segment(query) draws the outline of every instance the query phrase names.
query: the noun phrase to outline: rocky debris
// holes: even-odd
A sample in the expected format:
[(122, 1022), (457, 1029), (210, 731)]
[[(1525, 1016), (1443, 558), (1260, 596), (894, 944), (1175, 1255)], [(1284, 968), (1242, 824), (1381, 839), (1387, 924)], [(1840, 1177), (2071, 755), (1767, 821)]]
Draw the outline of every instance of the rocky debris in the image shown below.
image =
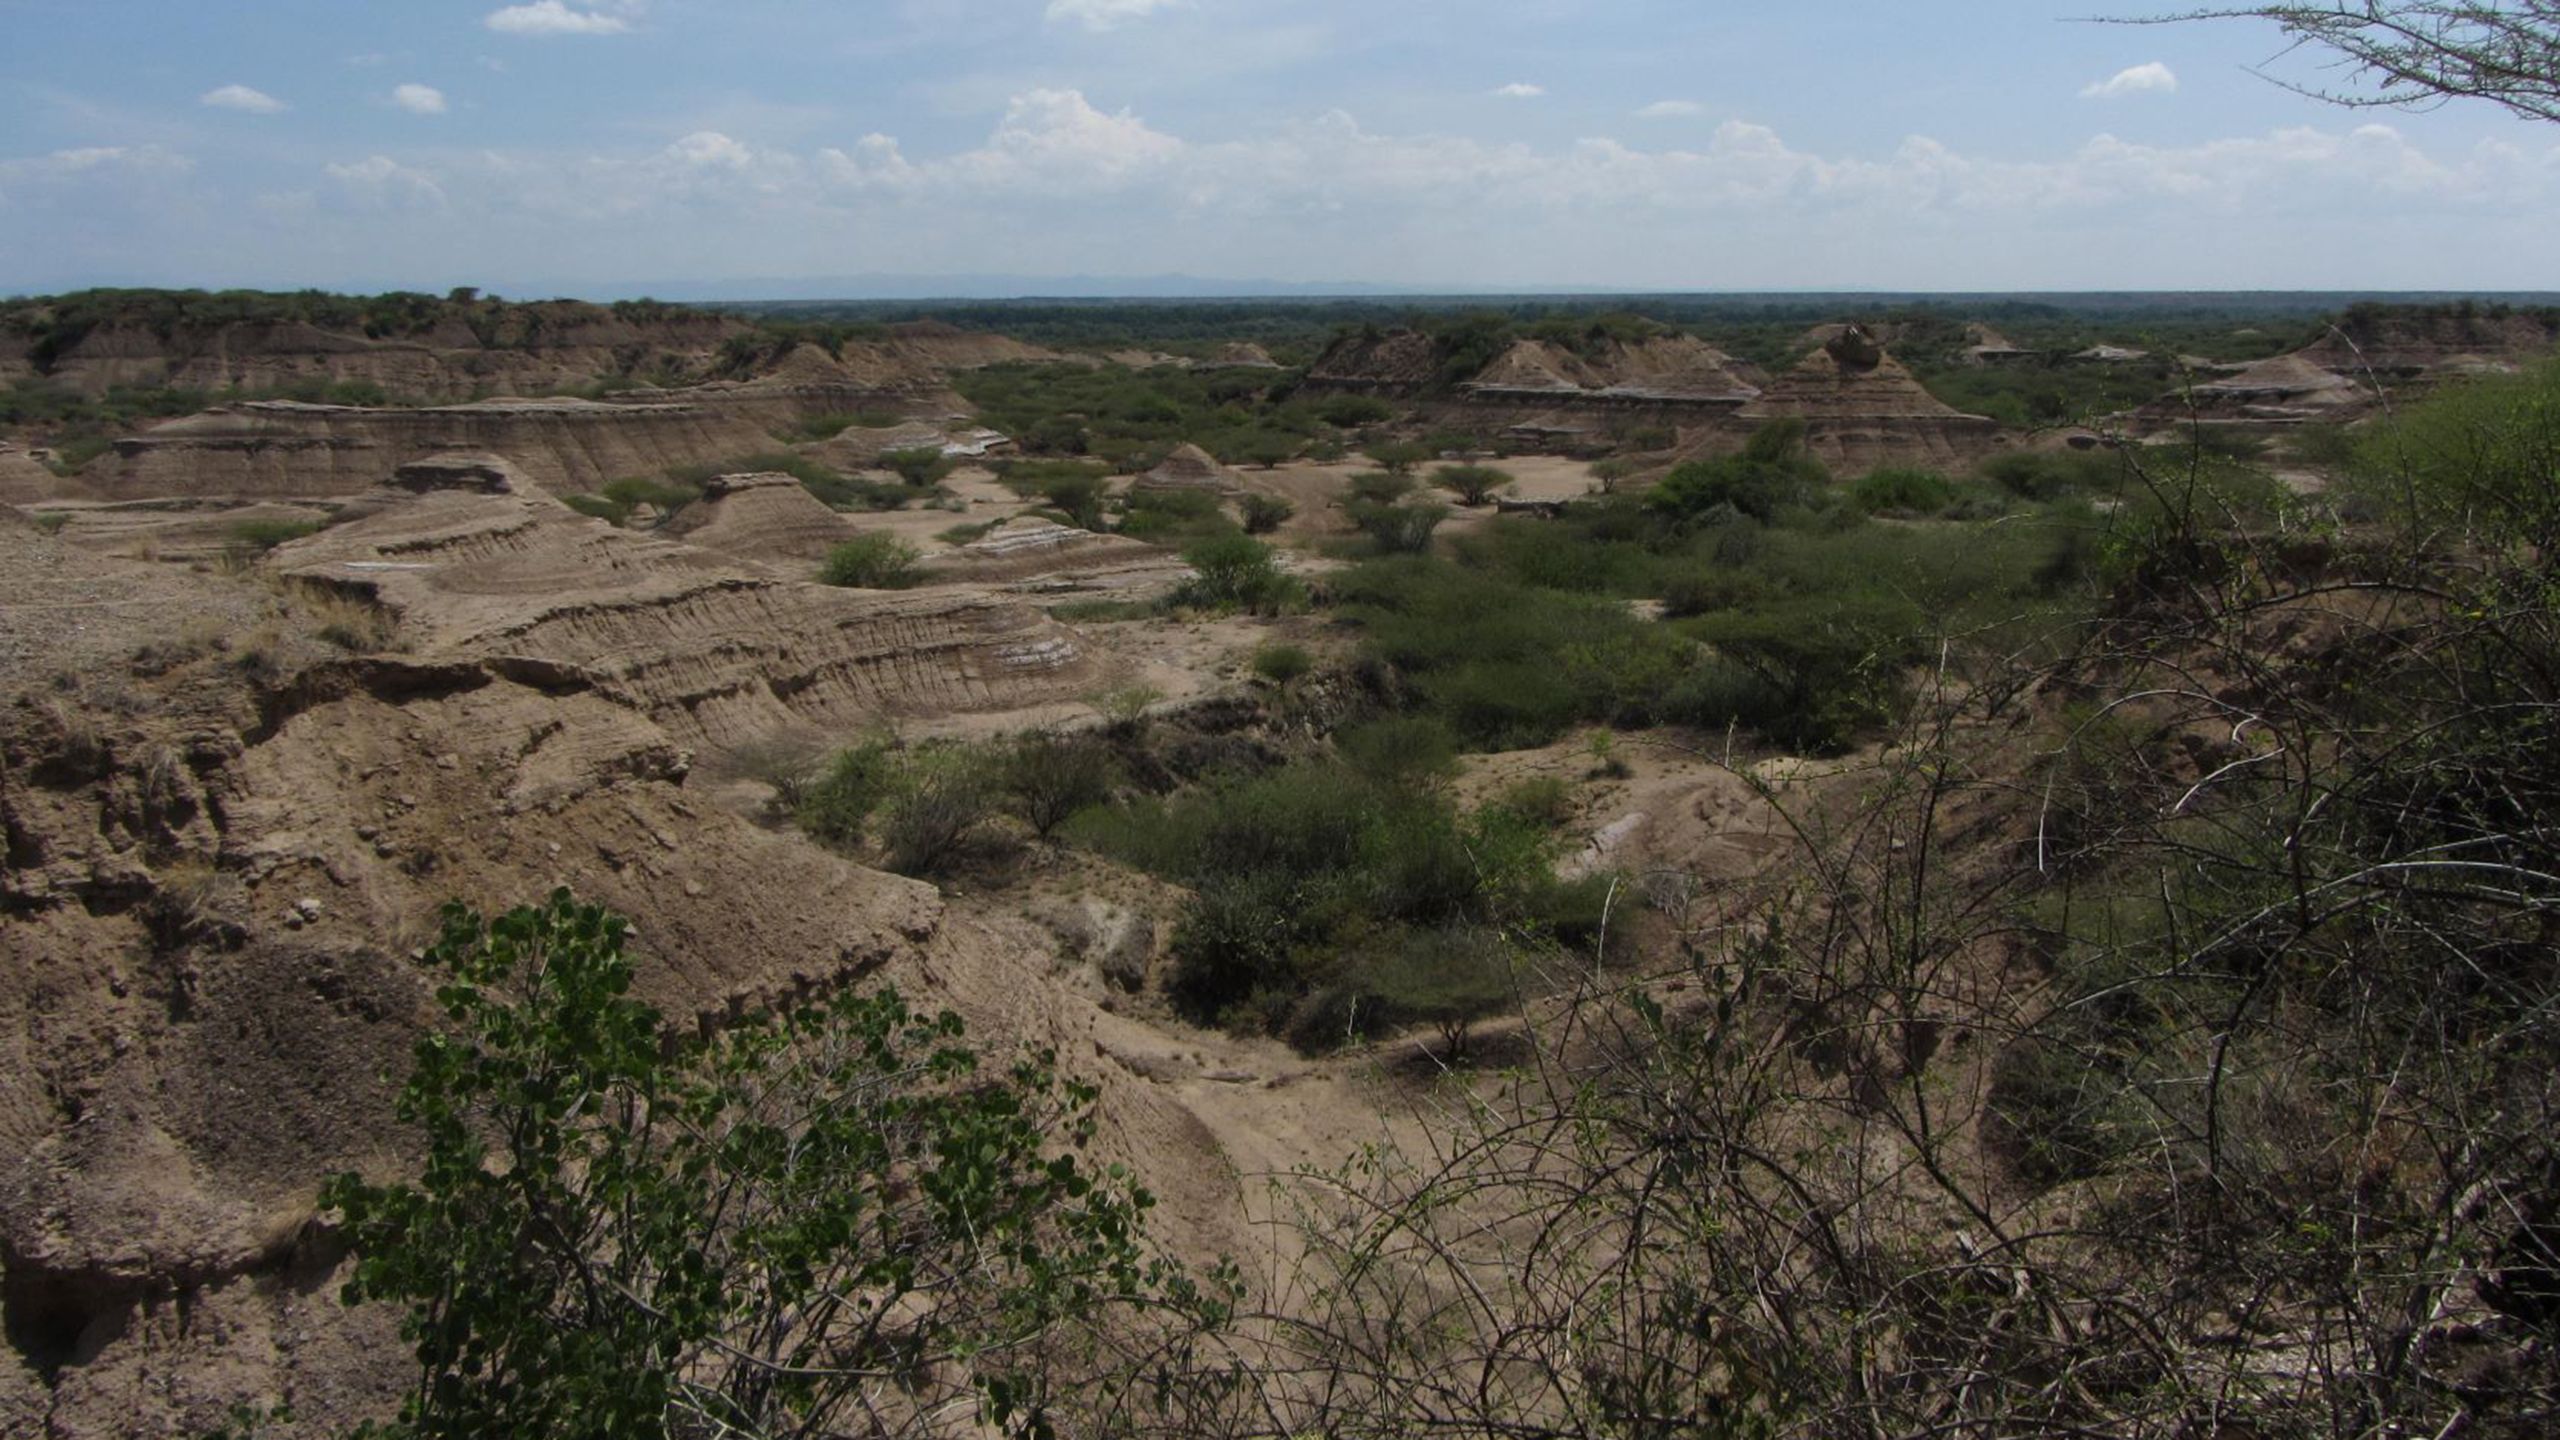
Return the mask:
[(1194, 444), (1186, 443), (1176, 447), (1162, 462), (1134, 480), (1131, 487), (1133, 491), (1190, 492), (1228, 496), (1241, 493), (1243, 488), (1239, 481), (1205, 450)]
[(1280, 369), (1280, 365), (1262, 346), (1249, 342), (1234, 342), (1221, 347), (1210, 360), (1210, 365), (1221, 368)]
[(1131, 993), (1144, 989), (1165, 942), (1161, 925), (1152, 917), (1103, 899), (1091, 896), (1042, 901), (1033, 908), (1033, 917), (1053, 932), (1068, 955), (1095, 967), (1096, 972), (1116, 988)]
[(2134, 363), (2149, 358), (2148, 350), (2101, 343), (2074, 353), (2069, 357), (2074, 363), (2113, 365)]

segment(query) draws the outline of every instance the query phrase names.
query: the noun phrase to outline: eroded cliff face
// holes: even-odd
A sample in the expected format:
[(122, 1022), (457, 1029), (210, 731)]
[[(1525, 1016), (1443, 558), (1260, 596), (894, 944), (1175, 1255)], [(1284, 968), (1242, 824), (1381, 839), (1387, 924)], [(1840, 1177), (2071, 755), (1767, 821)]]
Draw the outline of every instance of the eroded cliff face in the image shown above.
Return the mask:
[(672, 311), (646, 321), (624, 320), (596, 306), (535, 306), (512, 310), (478, 328), (458, 317), (415, 333), (379, 337), (292, 321), (254, 321), (161, 328), (135, 322), (103, 324), (32, 359), (23, 349), (14, 359), (55, 384), (95, 396), (117, 386), (263, 393), (317, 383), (352, 382), (377, 386), (390, 395), (422, 402), (454, 402), (490, 394), (538, 394), (619, 377), (684, 382), (709, 377), (727, 341), (752, 332), (746, 322), (705, 312)]
[(578, 400), (506, 400), (440, 407), (347, 407), (260, 401), (225, 407), (163, 423), (116, 442), (113, 451), (83, 467), (79, 481), (101, 499), (130, 500), (178, 497), (271, 498), (340, 498), (363, 494), (403, 464), (449, 452), (492, 452), (506, 456), (535, 483), (559, 495), (590, 492), (618, 478), (655, 475), (675, 466), (715, 462), (777, 447), (769, 426), (738, 408), (689, 400), (602, 403)]
[[(292, 1434), (327, 1435), (388, 1410), (408, 1369), (389, 1314), (338, 1306), (344, 1256), (311, 1207), (321, 1178), (342, 1168), (392, 1174), (411, 1154), (389, 1111), (414, 1038), (433, 1020), (429, 978), (411, 958), (446, 899), (498, 910), (565, 886), (634, 918), (644, 997), (690, 1028), (876, 977), (969, 1014), (987, 1045), (1073, 1043), (1089, 1057), (1091, 1014), (1037, 1000), (1057, 963), (1038, 936), (950, 920), (931, 887), (866, 869), (723, 808), (695, 777), (699, 757), (782, 725), (850, 734), (888, 719), (1039, 702), (1083, 692), (1094, 674), (1075, 636), (1036, 611), (975, 593), (865, 594), (783, 580), (713, 551), (619, 531), (571, 512), (496, 463), (450, 469), (453, 488), (395, 489), (244, 577), (96, 556), (19, 523), (0, 528), (0, 655), (0, 1163), (0, 1433), (75, 1436), (203, 1432), (239, 1403), (292, 1405)], [(1130, 1144), (1202, 1143), (1163, 1099), (1132, 1090), (1109, 1100), (1109, 1131)], [(1170, 1186), (1192, 1214), (1232, 1211), (1226, 1172), (1194, 1162)], [(352, 654), (341, 632), (356, 611), (397, 624), (389, 644)]]

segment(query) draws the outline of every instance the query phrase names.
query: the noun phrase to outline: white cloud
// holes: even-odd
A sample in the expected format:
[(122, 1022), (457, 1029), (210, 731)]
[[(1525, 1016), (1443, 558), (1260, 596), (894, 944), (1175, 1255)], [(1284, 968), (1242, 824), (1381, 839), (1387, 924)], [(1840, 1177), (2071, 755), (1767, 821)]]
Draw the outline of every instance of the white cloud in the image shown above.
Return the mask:
[(380, 52), (367, 52), (346, 56), (343, 63), (354, 68), (376, 68), (387, 64), (390, 58), (387, 54)]
[(206, 106), (254, 114), (269, 115), (283, 112), (288, 108), (284, 103), (267, 94), (247, 86), (235, 83), (222, 86), (200, 96), (200, 103)]
[(1497, 88), (1491, 93), (1498, 97), (1519, 99), (1536, 98), (1542, 96), (1546, 93), (1543, 86), (1524, 82), (1514, 82)]
[(597, 35), (621, 33), (629, 30), (629, 22), (621, 16), (598, 9), (574, 10), (562, 0), (533, 0), (529, 3), (508, 6), (487, 14), (483, 23), (489, 29), (500, 33), (530, 36)]
[(2083, 99), (2113, 99), (2148, 93), (2174, 93), (2180, 85), (2174, 73), (2166, 64), (2155, 61), (2127, 68), (2106, 80), (2089, 85), (2080, 92)]
[(324, 167), (327, 178), (334, 183), (339, 197), (355, 208), (372, 211), (444, 209), (447, 204), (447, 195), (432, 175), (403, 165), (378, 153), (362, 161), (344, 165), (330, 164)]
[(392, 91), (392, 102), (403, 109), (417, 115), (441, 115), (447, 111), (448, 103), (444, 94), (436, 88), (416, 83), (403, 83)]
[(1044, 15), (1049, 22), (1075, 21), (1090, 30), (1103, 31), (1188, 3), (1188, 0), (1050, 0)]
[(755, 156), (752, 149), (726, 135), (711, 130), (690, 134), (668, 146), (661, 156), (682, 168), (743, 170), (754, 162)]
[(1706, 113), (1706, 107), (1699, 102), (1688, 100), (1661, 100), (1642, 107), (1634, 112), (1639, 118), (1656, 119), (1687, 118), (1701, 116)]

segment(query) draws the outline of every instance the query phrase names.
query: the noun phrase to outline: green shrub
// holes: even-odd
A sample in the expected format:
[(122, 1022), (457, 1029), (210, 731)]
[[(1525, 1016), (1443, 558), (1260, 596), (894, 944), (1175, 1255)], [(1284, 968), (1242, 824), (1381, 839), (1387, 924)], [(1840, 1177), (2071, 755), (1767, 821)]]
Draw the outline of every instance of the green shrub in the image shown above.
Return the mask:
[(1506, 786), (1491, 801), (1491, 807), (1546, 831), (1559, 828), (1573, 818), (1575, 811), (1572, 785), (1562, 777), (1551, 775), (1525, 777)]
[(1226, 518), (1222, 504), (1216, 495), (1194, 491), (1148, 491), (1133, 492), (1127, 499), (1119, 530), (1122, 535), (1155, 543), (1170, 545), (1235, 533), (1235, 526)]
[(1343, 732), (1335, 737), (1336, 747), (1354, 771), (1380, 784), (1395, 787), (1433, 784), (1455, 774), (1458, 738), (1446, 723), (1432, 716), (1389, 716)]
[(1693, 461), (1674, 467), (1647, 497), (1647, 503), (1659, 513), (1680, 521), (1697, 521), (1722, 508), (1767, 522), (1783, 507), (1801, 504), (1829, 482), (1828, 471), (1803, 451), (1804, 429), (1802, 421), (1791, 418), (1769, 422), (1753, 433), (1739, 454), (1718, 459)]
[(1240, 507), (1243, 528), (1248, 535), (1262, 535), (1274, 532), (1296, 513), (1294, 504), (1285, 498), (1261, 493), (1249, 493), (1243, 497)]
[(897, 768), (878, 826), (885, 867), (895, 873), (920, 877), (940, 873), (961, 855), (994, 811), (997, 780), (982, 757), (967, 747), (951, 745), (910, 752)]
[(2560, 360), (2550, 360), (2515, 376), (2477, 376), (2446, 386), (2390, 421), (2364, 429), (2349, 493), (2408, 525), (2475, 531), (2494, 544), (2528, 544), (2547, 559), (2560, 551), (2560, 426)]
[(1415, 441), (1390, 440), (1372, 443), (1364, 447), (1364, 454), (1392, 474), (1405, 475), (1433, 457), (1434, 452), (1424, 444)]
[(1277, 614), (1303, 598), (1302, 587), (1278, 568), (1275, 552), (1268, 545), (1237, 532), (1206, 539), (1184, 550), (1183, 557), (1196, 574), (1177, 588), (1172, 597), (1175, 604), (1222, 611), (1241, 610), (1259, 614)]
[(837, 753), (815, 780), (804, 783), (793, 816), (800, 828), (823, 843), (844, 851), (861, 847), (871, 818), (890, 793), (895, 776), (895, 754), (889, 742), (873, 741)]
[(1870, 513), (1887, 511), (1915, 514), (1934, 514), (1947, 508), (1954, 501), (1954, 487), (1945, 477), (1931, 471), (1898, 467), (1877, 468), (1851, 485), (1850, 497), (1859, 508)]
[(316, 533), (320, 527), (317, 521), (278, 519), (255, 519), (236, 522), (226, 529), (229, 548), (251, 554), (262, 554), (286, 542)]
[(882, 531), (861, 535), (832, 548), (824, 560), (819, 577), (823, 584), (850, 588), (895, 589), (911, 587), (920, 577), (917, 566), (922, 554), (917, 547), (901, 538)]
[(1315, 659), (1305, 648), (1292, 645), (1276, 644), (1262, 647), (1252, 656), (1251, 667), (1256, 674), (1275, 684), (1286, 685), (1313, 671)]
[(618, 527), (625, 525), (630, 518), (632, 507), (628, 504), (603, 495), (581, 494), (563, 497), (563, 503), (580, 514), (599, 519)]
[(49, 535), (58, 534), (64, 529), (71, 517), (67, 512), (54, 511), (50, 512), (37, 512), (33, 517), (33, 522), (42, 533)]
[(934, 445), (883, 452), (878, 458), (878, 465), (896, 474), (905, 484), (919, 489), (927, 487), (949, 475), (958, 463)]
[(1109, 749), (1092, 738), (1033, 734), (1017, 741), (1003, 760), (999, 781), (1013, 812), (1045, 840), (1077, 812), (1108, 800), (1119, 770)]
[(1391, 418), (1393, 411), (1386, 403), (1372, 396), (1358, 395), (1340, 395), (1325, 399), (1316, 412), (1325, 423), (1344, 430), (1383, 422)]
[(1353, 474), (1348, 481), (1346, 504), (1395, 504), (1419, 488), (1419, 482), (1409, 475), (1385, 471), (1368, 471)]
[(600, 492), (602, 499), (622, 508), (626, 522), (631, 512), (645, 505), (660, 511), (660, 523), (701, 498), (707, 481), (722, 473), (745, 473), (724, 471), (712, 466), (696, 466), (671, 470), (663, 477), (627, 477), (608, 482)]
[(1545, 838), (1504, 815), (1463, 816), (1440, 789), (1384, 782), (1349, 766), (1307, 762), (1167, 800), (1087, 811), (1066, 827), (1079, 842), (1190, 887), (1194, 896), (1175, 926), (1169, 984), (1175, 1003), (1194, 1018), (1292, 1033), (1305, 1044), (1320, 1037), (1291, 1019), (1319, 991), (1363, 984), (1353, 957), (1418, 933), (1474, 926), (1502, 926), (1527, 939), (1579, 933), (1588, 909), (1584, 896), (1553, 881)]
[(1434, 483), (1456, 494), (1462, 503), (1471, 507), (1483, 505), (1498, 491), (1512, 484), (1514, 478), (1508, 473), (1495, 467), (1476, 465), (1452, 465), (1439, 467), (1434, 474)]
[(1383, 1019), (1398, 1023), (1428, 1023), (1440, 1030), (1445, 1058), (1454, 1061), (1467, 1058), (1471, 1026), (1482, 1019), (1516, 1008), (1524, 992), (1515, 954), (1496, 932), (1475, 928), (1399, 932), (1358, 966), (1359, 989), (1375, 1003)]
[(1449, 514), (1448, 507), (1434, 503), (1378, 504), (1355, 502), (1347, 508), (1349, 517), (1357, 528), (1371, 539), (1383, 554), (1419, 554), (1429, 550), (1433, 535)]
[[(417, 1367), (393, 1433), (422, 1440), (501, 1436), (644, 1436), (678, 1431), (670, 1416), (717, 1415), (724, 1434), (840, 1434), (878, 1427), (879, 1380), (866, 1357), (894, 1355), (905, 1403), (924, 1413), (980, 1413), (998, 1430), (1023, 1424), (1053, 1388), (1096, 1387), (1087, 1371), (1051, 1373), (1055, 1355), (1098, 1345), (1160, 1307), (1214, 1321), (1225, 1289), (1199, 1290), (1144, 1242), (1147, 1196), (1126, 1174), (1082, 1158), (1095, 1092), (1059, 1082), (1041, 1056), (980, 1066), (956, 1017), (912, 1014), (894, 992), (857, 993), (728, 1021), (705, 1038), (635, 999), (626, 922), (562, 893), (491, 921), (452, 905), (424, 958), (445, 1022), (420, 1041), (396, 1111), (416, 1137), (392, 1148), (421, 1157), (403, 1179), (340, 1173), (323, 1186), (319, 1204), (354, 1256), (343, 1299), (398, 1307)], [(889, 1351), (878, 1329), (882, 1313), (898, 1317)]]

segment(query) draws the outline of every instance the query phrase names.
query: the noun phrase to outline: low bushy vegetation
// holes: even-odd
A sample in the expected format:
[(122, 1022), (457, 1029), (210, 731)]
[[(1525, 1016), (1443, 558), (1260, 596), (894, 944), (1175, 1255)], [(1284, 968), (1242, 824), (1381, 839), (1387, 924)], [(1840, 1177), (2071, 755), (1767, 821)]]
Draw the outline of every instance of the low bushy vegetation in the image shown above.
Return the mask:
[(1423, 965), (1425, 955), (1485, 957), (1473, 947), (1495, 929), (1509, 938), (1498, 958), (1508, 1004), (1511, 947), (1549, 943), (1585, 947), (1597, 937), (1602, 883), (1565, 884), (1553, 878), (1546, 832), (1506, 809), (1464, 813), (1421, 770), (1318, 759), (1172, 797), (1085, 812), (1068, 826), (1078, 842), (1192, 889), (1173, 941), (1172, 994), (1185, 1013), (1235, 1027), (1284, 1034), (1310, 1049), (1337, 1043), (1406, 1019), (1474, 1017), (1489, 969)]
[(870, 589), (904, 589), (916, 583), (921, 552), (910, 542), (889, 533), (877, 532), (858, 536), (832, 548), (824, 559), (819, 576), (822, 583), (839, 587)]

